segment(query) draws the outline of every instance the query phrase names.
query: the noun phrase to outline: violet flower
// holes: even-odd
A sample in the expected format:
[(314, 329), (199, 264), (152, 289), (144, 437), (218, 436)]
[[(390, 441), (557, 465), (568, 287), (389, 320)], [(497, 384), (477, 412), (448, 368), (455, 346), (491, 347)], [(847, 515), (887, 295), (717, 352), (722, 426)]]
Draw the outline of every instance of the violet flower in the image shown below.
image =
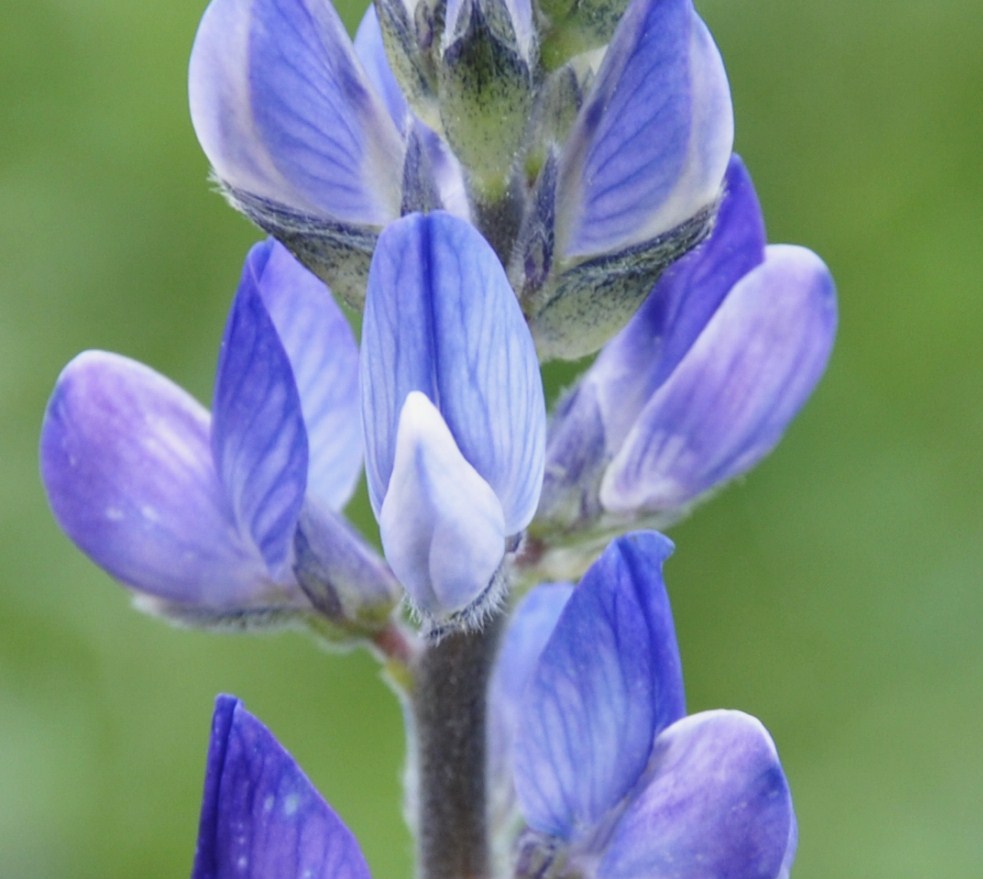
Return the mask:
[(788, 875), (796, 844), (796, 825), (788, 787), (771, 738), (757, 720), (741, 712), (717, 710), (686, 716), (680, 658), (661, 568), (673, 545), (656, 532), (637, 532), (615, 540), (589, 570), (578, 587), (548, 586), (533, 590), (516, 612), (493, 678), (491, 710), (505, 719), (493, 728), (492, 766), (503, 774), (510, 765), (519, 811), (528, 828), (520, 839), (516, 876), (582, 877), (588, 879), (783, 879)]
[(221, 695), (216, 701), (207, 761), (198, 839), (191, 879), (369, 879), (369, 869), (354, 837), (267, 728), (231, 696)]
[(141, 596), (144, 607), (190, 623), (264, 624), (315, 608), (341, 623), (383, 619), (399, 594), (389, 571), (339, 515), (361, 472), (362, 451), (358, 420), (357, 349), (349, 326), (324, 285), (300, 266), (280, 245), (268, 240), (250, 251), (224, 333), (211, 415), (184, 391), (148, 367), (116, 354), (89, 350), (78, 356), (61, 373), (47, 408), (41, 438), (41, 472), (51, 506), (61, 527), (94, 561)]
[(497, 571), (535, 512), (542, 480), (545, 439), (545, 408), (541, 378), (531, 339), (503, 269), (488, 245), (472, 226), (443, 212), (412, 216), (394, 223), (381, 235), (370, 272), (363, 331), (362, 383), (364, 436), (370, 500), (378, 518), (385, 554), (416, 610), (433, 624), (460, 618), (467, 625), (476, 624), (501, 597)]
[(700, 498), (750, 469), (771, 451), (811, 393), (825, 369), (833, 343), (837, 319), (835, 289), (827, 268), (816, 255), (802, 247), (766, 245), (762, 213), (749, 177), (741, 161), (735, 156), (728, 171), (726, 193), (711, 237), (667, 271), (631, 322), (610, 342), (558, 407), (550, 428), (544, 489), (538, 521), (546, 532), (612, 531), (641, 521), (661, 528), (681, 518)]

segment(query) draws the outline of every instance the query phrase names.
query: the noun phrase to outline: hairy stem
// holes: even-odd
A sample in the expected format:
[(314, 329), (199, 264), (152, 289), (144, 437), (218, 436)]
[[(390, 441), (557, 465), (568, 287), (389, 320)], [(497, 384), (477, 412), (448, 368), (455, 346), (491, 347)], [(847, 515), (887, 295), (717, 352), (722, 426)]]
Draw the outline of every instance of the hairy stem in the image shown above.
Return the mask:
[(482, 631), (465, 633), (456, 632), (427, 647), (417, 663), (412, 704), (414, 731), (409, 744), (415, 746), (417, 795), (416, 808), (418, 859), (417, 879), (488, 879), (490, 871), (485, 769), (486, 761), (486, 690), (502, 617), (498, 614)]

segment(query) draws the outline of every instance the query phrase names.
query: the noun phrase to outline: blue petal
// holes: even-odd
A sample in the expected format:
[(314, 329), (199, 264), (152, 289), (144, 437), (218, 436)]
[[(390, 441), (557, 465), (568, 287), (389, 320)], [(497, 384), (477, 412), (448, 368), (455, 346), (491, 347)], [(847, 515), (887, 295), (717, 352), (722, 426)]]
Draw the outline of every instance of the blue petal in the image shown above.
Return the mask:
[(773, 448), (793, 417), (805, 402), (826, 367), (836, 328), (835, 290), (828, 270), (815, 254), (797, 246), (775, 245), (767, 247), (764, 261), (735, 286), (677, 368), (648, 403), (603, 478), (600, 497), (603, 505), (612, 512), (667, 511), (686, 505), (711, 488), (748, 470)]
[(307, 497), (332, 509), (340, 509), (350, 498), (361, 472), (362, 452), (358, 382), (358, 353), (351, 327), (324, 284), (304, 268), (278, 243), (272, 241), (255, 246), (250, 262), (255, 272), (254, 281), (287, 355), (299, 396), (308, 439), (309, 461)]
[(206, 769), (204, 792), (192, 879), (369, 879), (369, 870), (356, 840), (308, 780), (299, 767), (267, 729), (232, 696), (217, 697)]
[(462, 456), (439, 412), (421, 392), (409, 393), (399, 421), (395, 458), (389, 487), (379, 515), (380, 535), (387, 560), (408, 594), (411, 604), (426, 620), (442, 622), (475, 608), (475, 619), (464, 622), (477, 622), (483, 612), (497, 603), (498, 595), (487, 594), (505, 553), (505, 526), (501, 505), (490, 487)]
[(216, 469), (239, 527), (252, 538), (274, 576), (282, 571), (288, 561), (297, 520), (304, 499), (308, 464), (308, 447), (300, 400), (287, 355), (260, 294), (261, 279), (270, 256), (270, 246), (264, 245), (250, 251), (225, 330), (219, 360), (213, 406), (212, 446)]
[(549, 426), (546, 473), (539, 513), (556, 521), (576, 521), (578, 517), (590, 519), (598, 513), (596, 494), (601, 470), (623, 446), (631, 430), (655, 391), (673, 372), (734, 285), (764, 259), (765, 239), (763, 218), (753, 186), (741, 160), (735, 155), (728, 170), (725, 192), (712, 234), (704, 243), (668, 268), (634, 317), (622, 331), (606, 345), (573, 392), (563, 399)]
[(713, 711), (693, 715), (669, 727), (657, 739), (653, 750), (650, 780), (616, 825), (594, 876), (598, 879), (783, 879), (789, 874), (796, 843), (795, 820), (788, 786), (771, 738), (756, 719), (736, 711)]
[(213, 0), (202, 19), (191, 56), (189, 86), (192, 120), (199, 139), (219, 178), (228, 186), (304, 213), (357, 224), (380, 225), (399, 215), (402, 148), (399, 133), (359, 65), (343, 25), (330, 3), (323, 0)]
[(111, 575), (140, 591), (181, 604), (218, 608), (244, 604), (273, 589), (261, 558), (236, 529), (214, 469), (209, 443), (208, 412), (182, 390), (149, 368), (119, 355), (93, 351), (81, 354), (62, 371), (46, 411), (41, 438), (41, 474), (56, 520), (75, 543)]
[(569, 259), (620, 250), (666, 233), (713, 202), (718, 195), (731, 150), (733, 138), (733, 115), (726, 75), (716, 46), (689, 0), (634, 0), (620, 21), (592, 89), (572, 129), (562, 154), (557, 208), (559, 252)]
[(655, 734), (684, 715), (684, 698), (678, 650), (661, 568), (673, 545), (655, 532), (641, 532), (615, 540), (584, 577), (565, 608), (525, 692), (522, 710), (524, 720), (516, 731), (515, 761), (517, 794), (527, 823), (535, 830), (571, 841), (585, 839), (638, 783), (647, 764)]
[(541, 490), (545, 439), (545, 408), (541, 379), (533, 343), (502, 266), (487, 243), (473, 227), (443, 212), (412, 216), (390, 225), (380, 236), (370, 271), (363, 332), (362, 373), (363, 419), (370, 498), (378, 516), (387, 490), (395, 456), (396, 428), (405, 398), (413, 390), (421, 391), (437, 406), (463, 456), (493, 489), (503, 508), (507, 533), (516, 534), (530, 522)]
[(488, 734), (488, 775), (491, 785), (492, 813), (499, 826), (507, 826), (514, 799), (512, 752), (515, 731), (522, 720), (522, 699), (544, 648), (556, 625), (558, 618), (574, 590), (571, 584), (542, 584), (527, 594), (514, 611), (497, 656), (489, 685)]
[(704, 243), (668, 268), (633, 319), (603, 350), (585, 377), (585, 382), (595, 386), (610, 452), (616, 452), (650, 397), (672, 372), (700, 334), (724, 298), (741, 278), (764, 260), (765, 236), (762, 212), (749, 176), (739, 157), (734, 156), (728, 169), (725, 193), (712, 234)]
[(573, 523), (581, 519), (591, 519), (597, 512), (596, 489), (602, 469), (609, 459), (605, 437), (605, 429), (597, 399), (598, 389), (588, 380), (583, 381), (559, 401), (549, 426), (544, 481), (538, 516), (557, 523)]

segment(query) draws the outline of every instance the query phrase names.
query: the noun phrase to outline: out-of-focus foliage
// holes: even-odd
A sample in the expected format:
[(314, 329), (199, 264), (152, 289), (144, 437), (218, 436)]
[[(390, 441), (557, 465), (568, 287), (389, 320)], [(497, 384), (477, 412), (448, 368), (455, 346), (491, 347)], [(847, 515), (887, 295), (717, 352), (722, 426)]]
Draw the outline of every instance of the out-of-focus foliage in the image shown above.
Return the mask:
[[(737, 146), (755, 179), (773, 240), (806, 244), (826, 259), (840, 287), (841, 329), (829, 374), (776, 453), (741, 485), (732, 487), (672, 534), (679, 546), (667, 569), (692, 709), (737, 706), (764, 719), (779, 745), (795, 796), (802, 836), (795, 879), (963, 877), (979, 873), (983, 801), (983, 447), (983, 254), (979, 231), (983, 213), (983, 24), (972, 0), (803, 3), (707, 0), (699, 4), (729, 67), (736, 108)], [(399, 711), (364, 655), (327, 656), (296, 635), (251, 640), (177, 631), (130, 611), (126, 595), (73, 549), (49, 516), (36, 473), (36, 442), (44, 401), (61, 366), (84, 347), (113, 349), (149, 363), (208, 400), (224, 315), (254, 231), (211, 192), (185, 109), (186, 58), (204, 1), (7, 0), (0, 16), (0, 407), (0, 875), (13, 878), (187, 876), (192, 856), (212, 698), (219, 690), (235, 692), (287, 745), (360, 838), (377, 877), (409, 877), (411, 858), (398, 804), (402, 744)], [(363, 491), (354, 515), (370, 523)]]

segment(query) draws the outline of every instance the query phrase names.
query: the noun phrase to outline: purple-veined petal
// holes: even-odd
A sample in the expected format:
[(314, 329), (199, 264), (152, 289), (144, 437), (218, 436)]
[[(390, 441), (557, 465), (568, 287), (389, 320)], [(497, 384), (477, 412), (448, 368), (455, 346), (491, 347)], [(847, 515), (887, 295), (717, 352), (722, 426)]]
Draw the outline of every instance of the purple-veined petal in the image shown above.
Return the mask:
[(570, 583), (540, 584), (524, 597), (513, 613), (496, 658), (489, 685), (488, 734), (488, 770), (493, 818), (505, 827), (515, 798), (512, 765), (512, 748), (515, 730), (522, 719), (522, 698), (544, 648), (574, 588)]
[(306, 497), (331, 509), (340, 509), (350, 498), (361, 472), (362, 452), (358, 382), (358, 353), (351, 327), (324, 284), (297, 262), (283, 246), (271, 240), (255, 247), (249, 259), (255, 284), (287, 355), (299, 396), (308, 442), (309, 456)]
[(219, 178), (225, 185), (294, 210), (347, 223), (380, 225), (399, 215), (402, 148), (399, 133), (360, 67), (343, 24), (328, 0), (212, 0), (199, 26), (190, 62), (189, 91), (192, 120), (198, 137)]
[(561, 161), (557, 212), (557, 250), (569, 259), (620, 250), (666, 233), (716, 200), (733, 143), (733, 115), (728, 84), (719, 51), (689, 0), (635, 0), (626, 11), (607, 50), (596, 81), (581, 110), (566, 143)]
[(655, 734), (684, 715), (684, 697), (679, 656), (671, 614), (662, 576), (662, 563), (672, 550), (671, 542), (655, 532), (639, 532), (615, 540), (587, 572), (565, 607), (525, 692), (515, 743), (516, 790), (526, 821), (534, 830), (571, 841), (587, 835), (634, 787), (643, 775)]
[(745, 275), (764, 260), (765, 232), (761, 208), (749, 176), (741, 160), (733, 155), (725, 182), (725, 192), (713, 231), (706, 241), (667, 269), (630, 323), (602, 351), (584, 379), (595, 386), (609, 451), (616, 452), (652, 394), (674, 370), (732, 288)]
[(749, 469), (771, 450), (818, 382), (830, 354), (836, 326), (836, 301), (832, 278), (819, 257), (804, 248), (787, 245), (769, 245), (764, 260), (736, 285), (675, 371), (650, 400), (606, 472), (599, 496), (604, 507), (613, 512), (673, 510), (689, 503), (714, 486)]
[(222, 695), (216, 698), (192, 879), (369, 879), (370, 873), (357, 841), (266, 727), (242, 707), (236, 698)]
[(226, 326), (219, 358), (213, 404), (212, 447), (216, 470), (241, 531), (250, 535), (274, 576), (282, 575), (291, 555), (295, 529), (304, 499), (308, 465), (308, 443), (299, 397), (288, 357), (260, 293), (260, 285), (270, 248), (262, 245), (249, 253)]
[(698, 713), (670, 726), (655, 740), (648, 784), (619, 819), (594, 874), (596, 879), (786, 879), (795, 851), (796, 827), (789, 789), (772, 740), (758, 720), (743, 713), (723, 710)]
[(370, 271), (362, 344), (363, 425), (370, 499), (378, 516), (389, 484), (395, 456), (396, 430), (403, 404), (410, 391), (420, 390), (437, 406), (461, 453), (493, 490), (502, 505), (508, 535), (520, 532), (533, 516), (541, 489), (545, 439), (545, 407), (540, 374), (532, 340), (502, 267), (490, 247), (473, 227), (441, 211), (426, 215), (412, 215), (389, 226), (380, 237)]
[(63, 530), (90, 557), (113, 576), (140, 591), (173, 602), (217, 608), (244, 604), (275, 589), (267, 578), (262, 559), (236, 529), (215, 472), (209, 442), (209, 416), (205, 409), (176, 385), (144, 365), (115, 354), (89, 350), (75, 358), (61, 373), (46, 411), (41, 440), (41, 475), (55, 516)]
[(388, 489), (379, 515), (380, 535), (387, 560), (408, 594), (413, 607), (430, 619), (445, 619), (474, 605), (489, 588), (505, 553), (505, 523), (500, 503), (489, 485), (462, 456), (439, 412), (423, 393), (411, 392), (407, 397), (399, 420), (394, 463)]

